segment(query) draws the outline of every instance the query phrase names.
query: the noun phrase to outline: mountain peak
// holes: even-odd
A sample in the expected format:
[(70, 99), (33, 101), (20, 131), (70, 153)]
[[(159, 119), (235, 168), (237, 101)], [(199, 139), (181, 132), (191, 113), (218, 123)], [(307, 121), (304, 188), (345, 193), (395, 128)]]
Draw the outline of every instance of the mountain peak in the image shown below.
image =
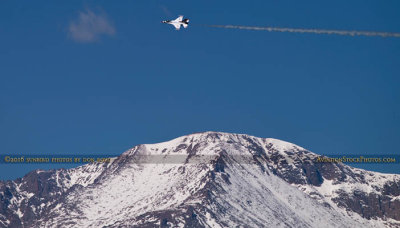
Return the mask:
[(8, 182), (0, 182), (2, 192), (0, 204), (0, 224), (11, 227), (29, 226), (48, 227), (123, 227), (127, 226), (140, 227), (220, 227), (242, 226), (258, 227), (263, 226), (280, 227), (319, 227), (323, 224), (329, 227), (382, 227), (390, 225), (396, 226), (400, 225), (400, 175), (385, 175), (352, 168), (343, 164), (315, 162), (317, 155), (299, 146), (276, 139), (255, 137), (243, 134), (236, 134), (217, 132), (204, 132), (184, 136), (162, 143), (138, 145), (120, 155), (109, 163), (93, 163), (72, 169), (35, 172), (19, 180)]
[(221, 144), (225, 143), (229, 143), (248, 144), (248, 143), (261, 145), (267, 144), (280, 151), (291, 150), (305, 150), (305, 149), (289, 142), (277, 139), (271, 138), (261, 138), (245, 134), (230, 133), (220, 132), (208, 131), (204, 132), (195, 133), (179, 137), (165, 142), (152, 144), (144, 144), (147, 148), (162, 149), (161, 150), (168, 148), (176, 147), (180, 145), (183, 147), (183, 145), (189, 145), (195, 143)]

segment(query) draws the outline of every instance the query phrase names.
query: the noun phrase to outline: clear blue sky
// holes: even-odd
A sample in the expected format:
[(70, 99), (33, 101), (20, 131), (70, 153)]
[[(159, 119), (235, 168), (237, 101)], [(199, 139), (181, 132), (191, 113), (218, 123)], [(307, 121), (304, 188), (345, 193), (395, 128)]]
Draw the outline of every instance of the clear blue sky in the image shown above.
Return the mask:
[[(292, 142), (320, 154), (399, 154), (400, 128), (400, 39), (375, 37), (350, 37), (331, 35), (276, 33), (261, 31), (230, 30), (197, 26), (201, 24), (224, 24), (285, 27), (400, 32), (400, 2), (396, 0), (312, 1), (146, 1), (0, 1), (0, 154), (119, 154), (136, 144), (161, 142), (190, 133), (208, 130), (250, 134), (261, 137), (272, 137)], [(106, 20), (106, 28), (91, 28), (98, 36), (84, 40), (75, 37), (70, 26), (80, 26), (79, 14), (91, 12)], [(0, 165), (0, 179), (11, 179), (22, 176), (35, 166)], [(160, 20), (173, 19), (181, 13), (191, 19), (188, 30), (175, 31), (171, 25), (160, 24)], [(373, 165), (366, 168), (377, 171), (400, 173), (400, 165)]]

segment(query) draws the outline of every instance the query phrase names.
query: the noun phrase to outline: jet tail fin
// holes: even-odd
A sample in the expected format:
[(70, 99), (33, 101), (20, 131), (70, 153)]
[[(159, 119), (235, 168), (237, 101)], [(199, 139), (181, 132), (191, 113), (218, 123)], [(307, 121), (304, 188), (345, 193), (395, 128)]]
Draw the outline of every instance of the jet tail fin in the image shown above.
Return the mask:
[(189, 19), (184, 19), (182, 22), (184, 23), (182, 24), (184, 28), (187, 28), (189, 23)]

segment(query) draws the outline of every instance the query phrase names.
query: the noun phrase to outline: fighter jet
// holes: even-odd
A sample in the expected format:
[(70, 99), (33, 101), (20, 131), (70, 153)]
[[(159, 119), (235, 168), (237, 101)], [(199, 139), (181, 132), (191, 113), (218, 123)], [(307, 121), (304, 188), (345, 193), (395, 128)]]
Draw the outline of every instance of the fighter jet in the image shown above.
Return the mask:
[(162, 21), (162, 23), (170, 24), (174, 26), (177, 29), (175, 30), (179, 30), (181, 28), (181, 24), (184, 28), (187, 28), (188, 27), (189, 19), (183, 19), (183, 16), (179, 16), (178, 18), (174, 20), (170, 20)]

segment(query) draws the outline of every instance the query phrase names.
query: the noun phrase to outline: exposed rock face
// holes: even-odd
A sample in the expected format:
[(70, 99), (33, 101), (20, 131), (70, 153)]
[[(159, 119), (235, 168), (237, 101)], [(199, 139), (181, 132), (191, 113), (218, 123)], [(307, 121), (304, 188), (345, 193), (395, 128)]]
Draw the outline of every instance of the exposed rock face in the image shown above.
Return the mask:
[(110, 163), (95, 163), (68, 170), (34, 171), (14, 181), (0, 182), (0, 227), (234, 227), (239, 226), (256, 227), (400, 227), (400, 175), (384, 174), (357, 169), (338, 163), (326, 163), (316, 162), (317, 155), (293, 144), (274, 139), (266, 139), (245, 135), (211, 132), (207, 132), (185, 136), (163, 143), (148, 145), (139, 145), (125, 152)]
[[(330, 191), (329, 195), (332, 201), (338, 206), (347, 210), (355, 212), (368, 219), (382, 219), (389, 218), (400, 221), (400, 209), (399, 205), (400, 201), (399, 175), (391, 175), (381, 174), (355, 169), (340, 163), (324, 163), (316, 162), (315, 155), (306, 151), (300, 151), (301, 157), (297, 157), (293, 162), (294, 166), (287, 165), (284, 159), (282, 163), (283, 155), (273, 161), (277, 168), (272, 168), (277, 175), (290, 183), (298, 186), (303, 185), (308, 185), (308, 193), (315, 197), (315, 195), (322, 197), (317, 187), (321, 187), (324, 180), (331, 181), (334, 186)], [(293, 152), (286, 153), (293, 158)], [(350, 186), (351, 190), (346, 188)]]

